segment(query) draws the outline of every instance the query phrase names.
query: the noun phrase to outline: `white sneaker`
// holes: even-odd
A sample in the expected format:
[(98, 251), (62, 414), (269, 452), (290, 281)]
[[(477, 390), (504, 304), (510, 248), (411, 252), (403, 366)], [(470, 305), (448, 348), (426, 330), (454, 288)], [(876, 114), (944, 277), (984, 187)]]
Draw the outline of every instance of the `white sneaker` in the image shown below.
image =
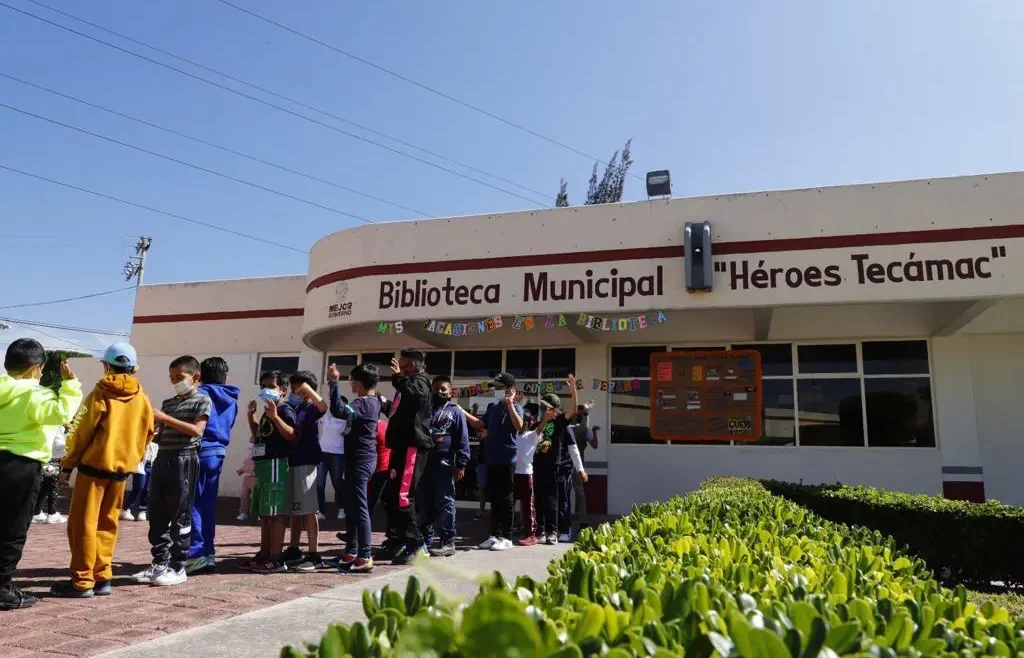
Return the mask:
[(545, 542), (548, 545), (554, 545), (558, 543), (558, 535), (555, 533), (550, 533), (546, 535)]
[(141, 522), (146, 522), (148, 519), (147, 512), (145, 511), (140, 511), (136, 517), (135, 520)]
[(491, 546), (489, 550), (494, 551), (504, 551), (512, 548), (513, 544), (511, 540), (506, 538), (499, 539)]
[(120, 514), (120, 520), (127, 521), (134, 521), (135, 518), (129, 509), (123, 509)]
[(59, 513), (54, 513), (56, 514), (49, 515), (46, 520), (47, 524), (67, 524), (67, 517)]
[(247, 522), (249, 519), (249, 515), (246, 513), (241, 513), (235, 518), (239, 522)]
[(344, 510), (339, 510), (337, 517), (338, 520), (343, 520), (346, 518)]
[(177, 570), (167, 569), (165, 572), (153, 578), (152, 585), (157, 587), (174, 586), (182, 584), (187, 581), (187, 575), (185, 569)]
[(480, 544), (479, 544), (478, 548), (482, 550), (488, 550), (492, 548), (498, 541), (498, 537), (491, 536), (486, 540)]
[(571, 541), (571, 535), (568, 533), (563, 533), (558, 536), (558, 541), (561, 543), (570, 543)]
[(316, 518), (320, 521), (324, 521), (326, 520), (326, 516), (322, 513), (321, 512), (317, 512), (316, 514)]
[(131, 576), (132, 580), (141, 584), (151, 584), (155, 578), (163, 574), (169, 570), (167, 566), (161, 565), (160, 566), (152, 565), (146, 569)]
[(40, 513), (32, 517), (31, 523), (36, 524), (46, 524), (48, 516), (44, 513)]

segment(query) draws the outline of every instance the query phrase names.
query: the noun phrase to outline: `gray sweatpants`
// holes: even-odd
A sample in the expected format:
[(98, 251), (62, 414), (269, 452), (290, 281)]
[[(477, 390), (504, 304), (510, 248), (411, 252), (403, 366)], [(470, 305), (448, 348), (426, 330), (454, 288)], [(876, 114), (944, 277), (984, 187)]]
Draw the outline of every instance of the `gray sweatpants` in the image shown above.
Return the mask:
[(176, 571), (184, 568), (187, 561), (191, 542), (192, 511), (199, 469), (199, 460), (195, 450), (175, 451), (160, 450), (153, 464), (148, 505), (149, 526), (149, 538), (154, 565), (167, 565)]

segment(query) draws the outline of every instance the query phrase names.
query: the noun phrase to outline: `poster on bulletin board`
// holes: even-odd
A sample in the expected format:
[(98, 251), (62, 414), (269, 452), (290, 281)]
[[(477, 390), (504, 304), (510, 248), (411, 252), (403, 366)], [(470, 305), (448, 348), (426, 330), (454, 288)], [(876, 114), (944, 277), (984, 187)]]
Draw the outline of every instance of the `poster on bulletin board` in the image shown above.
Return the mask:
[(650, 390), (650, 430), (652, 438), (659, 441), (755, 441), (762, 436), (762, 373), (760, 352), (748, 350), (688, 352), (664, 352), (651, 354), (650, 371), (652, 375)]

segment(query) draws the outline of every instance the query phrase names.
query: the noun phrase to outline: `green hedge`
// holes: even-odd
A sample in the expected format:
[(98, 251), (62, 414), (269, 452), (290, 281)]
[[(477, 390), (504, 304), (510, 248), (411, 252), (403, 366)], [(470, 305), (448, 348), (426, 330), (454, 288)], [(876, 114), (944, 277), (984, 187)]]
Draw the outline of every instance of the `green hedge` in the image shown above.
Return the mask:
[(855, 487), (839, 485), (803, 485), (765, 480), (764, 485), (772, 492), (785, 497), (832, 521), (849, 525), (861, 525), (894, 537), (897, 543), (925, 560), (944, 582), (964, 583), (987, 586), (993, 581), (1001, 581), (1008, 585), (1024, 585), (1024, 509), (992, 501), (984, 503), (950, 500), (941, 497), (879, 490), (868, 487)]
[(497, 574), (481, 586), (480, 594), (465, 606), (444, 602), (432, 589), (421, 592), (414, 578), (404, 594), (387, 589), (363, 595), (368, 623), (329, 626), (319, 645), (284, 649), (282, 656), (442, 658), (494, 658), (671, 657), (830, 658), (838, 655), (871, 658), (934, 656), (1024, 656), (1024, 620), (1013, 621), (1005, 610), (988, 604), (980, 610), (967, 601), (966, 589), (947, 590), (934, 581), (924, 562), (899, 553), (892, 540), (877, 532), (834, 524), (750, 481), (717, 480), (685, 498), (641, 506), (616, 523), (584, 531), (573, 549), (549, 566), (550, 578), (542, 584), (524, 577), (508, 584)]

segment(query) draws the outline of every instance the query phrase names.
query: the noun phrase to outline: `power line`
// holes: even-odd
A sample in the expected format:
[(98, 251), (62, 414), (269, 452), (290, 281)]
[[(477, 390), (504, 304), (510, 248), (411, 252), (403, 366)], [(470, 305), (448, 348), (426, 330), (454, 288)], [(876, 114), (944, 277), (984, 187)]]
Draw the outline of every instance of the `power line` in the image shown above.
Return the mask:
[(69, 124), (0, 102), (1, 108), (59, 126), (168, 161), (178, 164), (276, 195), (333, 213), (368, 223), (373, 221), (348, 212), (299, 197), (243, 179), (153, 151)]
[[(383, 66), (366, 59), (264, 16), (254, 11), (239, 6), (227, 0), (214, 0), (220, 3), (304, 39), (407, 83), (495, 120), (574, 153), (607, 166), (607, 162), (572, 147), (552, 138), (463, 100)], [(32, 0), (28, 0), (36, 4), (42, 4)], [(638, 179), (643, 179), (633, 174)]]
[(74, 332), (118, 336), (128, 336), (128, 333), (114, 331), (86, 328), (34, 321), (3, 317), (0, 320), (16, 324), (33, 327), (41, 327)]
[(434, 217), (429, 214), (407, 206), (378, 197), (266, 160), (173, 129), (108, 108), (56, 90), (48, 88), (0, 71), (0, 76), (13, 81), (78, 103), (179, 137), (268, 166), (326, 185), (382, 203), (390, 205), (426, 217)]
[(134, 289), (134, 286), (131, 286), (102, 292), (83, 295), (61, 299), (39, 302), (0, 306), (0, 310), (4, 310), (43, 306), (68, 302), (105, 296)]
[[(375, 141), (257, 97), (132, 51), (104, 40), (55, 22), (1, 1), (1, 6), (44, 23), (201, 82), (296, 117), (338, 133), (445, 172), (543, 207), (548, 201), (541, 202), (479, 179)], [(203, 69), (262, 92), (380, 135), (470, 170), (477, 171), (492, 178), (541, 195), (546, 195), (457, 161), (439, 155), (385, 134), (374, 131), (345, 119), (209, 67), (192, 61), (47, 5), (36, 0), (26, 0), (34, 4), (81, 23), (198, 68)]]
[(308, 254), (308, 251), (228, 228), (175, 213), (158, 209), (135, 202), (68, 183), (1, 164), (0, 170), (8, 171), (94, 196), (183, 221), (211, 229), (302, 254)]

